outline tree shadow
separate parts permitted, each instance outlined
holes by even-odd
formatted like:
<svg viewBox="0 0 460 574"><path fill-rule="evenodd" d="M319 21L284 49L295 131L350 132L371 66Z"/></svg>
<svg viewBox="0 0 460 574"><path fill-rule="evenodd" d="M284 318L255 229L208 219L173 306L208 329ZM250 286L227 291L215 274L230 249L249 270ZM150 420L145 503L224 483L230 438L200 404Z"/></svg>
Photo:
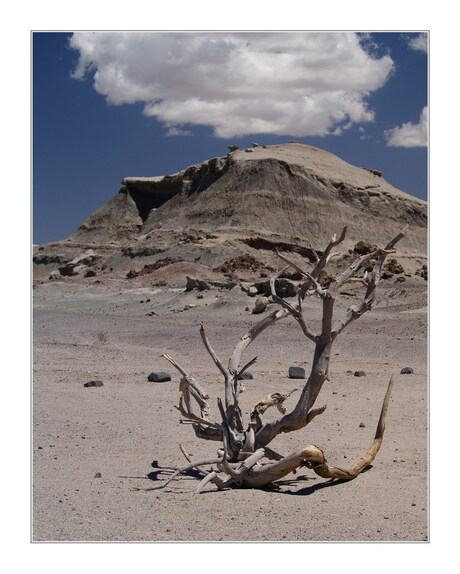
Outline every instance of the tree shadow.
<svg viewBox="0 0 460 574"><path fill-rule="evenodd" d="M152 471L146 475L146 478L152 481L160 481L167 480L173 473L177 471L177 468L169 467L160 467L157 460L152 460L151 467L158 470ZM177 478L181 476L188 476L199 479L203 478L203 473L193 468L188 470L181 473Z"/></svg>
<svg viewBox="0 0 460 574"><path fill-rule="evenodd" d="M349 483L351 480L335 479L330 479L325 482L316 483L310 486L307 486L298 490L279 490L280 494L292 495L301 496L306 496L310 495L319 490L336 486L343 484ZM310 480L316 480L306 476L301 478L292 480L284 481L278 483L279 486L291 485L298 485L299 481ZM373 465L368 465L360 474L367 472L373 468Z"/></svg>

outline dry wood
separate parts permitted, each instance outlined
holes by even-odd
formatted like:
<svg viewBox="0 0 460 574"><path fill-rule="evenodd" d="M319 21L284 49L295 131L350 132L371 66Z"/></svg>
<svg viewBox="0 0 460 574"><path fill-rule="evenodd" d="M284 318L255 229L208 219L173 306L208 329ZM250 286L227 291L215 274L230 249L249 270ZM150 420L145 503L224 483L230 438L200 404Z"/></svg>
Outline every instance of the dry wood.
<svg viewBox="0 0 460 574"><path fill-rule="evenodd" d="M191 423L197 437L222 441L222 448L218 452L219 458L189 463L179 469L164 483L147 490L163 488L183 471L215 463L217 470L212 469L205 475L196 492L201 492L210 482L221 489L233 486L263 487L294 471L300 466L310 468L321 477L330 479L351 480L372 463L382 443L393 378L388 385L374 439L370 449L348 469L328 465L322 449L312 445L284 457L267 446L279 433L296 431L306 426L317 416L325 411L326 405L314 408L315 402L328 375L332 346L335 340L349 324L372 308L385 259L405 233L406 228L382 249L358 257L339 275L331 280L326 288L317 279L329 261L340 253L331 250L345 240L346 226L338 238L334 235L320 257L316 254L316 262L308 272L282 254L278 256L287 265L271 277L270 286L273 300L281 307L251 327L236 344L226 368L214 350L201 324L200 334L205 347L224 379L224 402L218 397L217 403L221 419L220 423L213 421L209 413L208 396L193 377L168 355L163 355L181 374L179 409L186 422ZM240 367L242 356L247 347L265 330L287 316L292 316L300 326L305 336L315 345L310 373L293 409L288 413L284 402L293 393L272 393L255 405L251 412L249 424L245 427L238 397L244 389L238 377L255 362L255 357ZM334 321L334 305L342 287L352 281L358 281L366 287L361 301ZM291 266L304 278L298 289L296 305L285 300L276 293L276 281ZM322 304L321 327L317 333L313 332L305 319L302 304L307 296L316 296ZM262 416L271 406L276 406L282 416L274 421L263 423ZM368 260L375 260L372 272L358 278L358 272ZM263 457L272 461L267 463L261 463Z"/></svg>

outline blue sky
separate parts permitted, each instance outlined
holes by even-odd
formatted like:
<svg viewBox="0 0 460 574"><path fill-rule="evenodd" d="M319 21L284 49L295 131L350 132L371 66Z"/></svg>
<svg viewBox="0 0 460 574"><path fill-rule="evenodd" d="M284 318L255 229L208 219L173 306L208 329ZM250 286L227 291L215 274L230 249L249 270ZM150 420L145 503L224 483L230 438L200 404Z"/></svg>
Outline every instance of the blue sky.
<svg viewBox="0 0 460 574"><path fill-rule="evenodd" d="M417 197L427 199L427 121L428 76L427 34L394 32L367 34L321 32L237 33L90 33L34 32L33 37L33 243L44 243L62 239L73 233L84 219L119 191L121 179L127 176L155 176L173 173L212 157L226 155L228 145L249 146L252 141L270 145L294 140L326 149L352 164L381 170L392 185Z"/></svg>

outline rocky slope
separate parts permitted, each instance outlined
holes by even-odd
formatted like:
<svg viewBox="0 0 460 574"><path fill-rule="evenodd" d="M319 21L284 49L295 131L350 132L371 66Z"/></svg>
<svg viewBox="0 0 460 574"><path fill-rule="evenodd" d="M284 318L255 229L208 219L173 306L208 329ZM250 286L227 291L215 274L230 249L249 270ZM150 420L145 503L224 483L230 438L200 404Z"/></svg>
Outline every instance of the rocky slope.
<svg viewBox="0 0 460 574"><path fill-rule="evenodd" d="M279 265L274 250L289 252L296 259L313 258L312 248L320 252L332 235L347 226L347 239L341 247L350 251L360 239L382 246L408 223L409 229L398 250L403 257L417 260L418 267L426 259L427 223L427 203L398 190L385 181L380 171L363 167L355 167L326 151L298 143L256 147L244 150L234 150L225 157L214 158L175 174L162 177L126 177L118 194L99 208L66 240L34 247L34 276L40 280L80 274L90 276L110 273L124 278L131 270L133 278L150 265L156 265L155 271L163 268L161 279L166 284L175 274L223 275L231 265L260 274Z"/></svg>

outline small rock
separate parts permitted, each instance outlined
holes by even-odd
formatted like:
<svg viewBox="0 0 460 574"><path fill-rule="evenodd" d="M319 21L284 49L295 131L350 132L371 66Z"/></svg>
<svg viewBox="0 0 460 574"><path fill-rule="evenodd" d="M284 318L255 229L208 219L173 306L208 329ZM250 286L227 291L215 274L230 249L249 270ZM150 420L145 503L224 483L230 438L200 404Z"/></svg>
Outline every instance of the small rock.
<svg viewBox="0 0 460 574"><path fill-rule="evenodd" d="M365 424L361 422L359 425L360 428L365 428Z"/></svg>
<svg viewBox="0 0 460 574"><path fill-rule="evenodd" d="M94 478L101 478L102 476L100 472L96 472L98 473L95 473Z"/></svg>
<svg viewBox="0 0 460 574"><path fill-rule="evenodd" d="M258 294L258 290L257 287L253 286L250 286L247 292L249 296L254 297Z"/></svg>
<svg viewBox="0 0 460 574"><path fill-rule="evenodd" d="M412 374L414 372L412 368L408 367L403 367L405 368L402 368L400 373L403 374Z"/></svg>
<svg viewBox="0 0 460 574"><path fill-rule="evenodd" d="M288 374L289 378L296 379L304 379L305 377L305 369L301 367L291 366L289 369Z"/></svg>
<svg viewBox="0 0 460 574"><path fill-rule="evenodd" d="M100 387L104 385L104 383L103 382L99 380L94 380L96 381L91 381L84 384L84 387Z"/></svg>
<svg viewBox="0 0 460 574"><path fill-rule="evenodd" d="M361 370L362 371L356 371L354 372L354 376L359 377L361 377L366 376L365 372Z"/></svg>
<svg viewBox="0 0 460 574"><path fill-rule="evenodd" d="M153 372L148 375L148 381L153 382L164 382L171 381L171 377L168 373L162 372Z"/></svg>
<svg viewBox="0 0 460 574"><path fill-rule="evenodd" d="M268 299L269 298L261 296L263 297L258 297L255 302L254 306L252 310L252 314L258 314L262 313L266 310L268 303Z"/></svg>
<svg viewBox="0 0 460 574"><path fill-rule="evenodd" d="M238 380L251 380L254 378L252 373L248 372L244 372L238 375Z"/></svg>
<svg viewBox="0 0 460 574"><path fill-rule="evenodd" d="M185 290L190 291L195 289L199 291L209 290L210 286L206 281L199 279L194 278L187 276L186 279L186 286Z"/></svg>

